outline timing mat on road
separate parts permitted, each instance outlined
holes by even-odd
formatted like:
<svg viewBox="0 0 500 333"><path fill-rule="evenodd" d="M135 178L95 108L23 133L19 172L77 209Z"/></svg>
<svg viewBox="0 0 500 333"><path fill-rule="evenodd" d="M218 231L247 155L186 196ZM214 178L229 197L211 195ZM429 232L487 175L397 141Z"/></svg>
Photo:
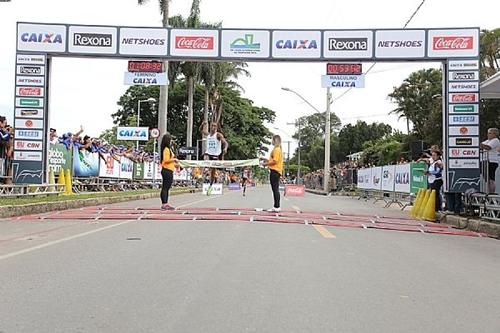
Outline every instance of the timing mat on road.
<svg viewBox="0 0 500 333"><path fill-rule="evenodd" d="M256 223L272 223L318 225L336 227L375 229L409 232L417 232L427 234L444 234L477 237L487 237L487 234L455 229L447 225L401 217L340 212L324 210L315 211L299 210L283 210L278 213L268 212L261 209L243 208L181 208L170 211L165 211L153 208L108 207L100 206L46 213L12 218L16 220L34 221L41 220L80 220L90 222L109 220L165 221L236 221Z"/></svg>

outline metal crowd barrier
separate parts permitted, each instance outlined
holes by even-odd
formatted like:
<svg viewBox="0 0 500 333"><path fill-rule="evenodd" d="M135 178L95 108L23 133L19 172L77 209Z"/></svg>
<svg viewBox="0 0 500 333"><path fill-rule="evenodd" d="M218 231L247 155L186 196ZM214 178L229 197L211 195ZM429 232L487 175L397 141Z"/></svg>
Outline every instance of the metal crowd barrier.
<svg viewBox="0 0 500 333"><path fill-rule="evenodd" d="M478 216L482 218L500 222L500 195L496 194L476 193L462 195L465 208L467 214L473 216Z"/></svg>
<svg viewBox="0 0 500 333"><path fill-rule="evenodd" d="M59 184L48 184L36 185L32 184L20 185L8 184L10 185L0 185L0 197L25 197L30 196L53 195L57 195L64 192L65 185Z"/></svg>

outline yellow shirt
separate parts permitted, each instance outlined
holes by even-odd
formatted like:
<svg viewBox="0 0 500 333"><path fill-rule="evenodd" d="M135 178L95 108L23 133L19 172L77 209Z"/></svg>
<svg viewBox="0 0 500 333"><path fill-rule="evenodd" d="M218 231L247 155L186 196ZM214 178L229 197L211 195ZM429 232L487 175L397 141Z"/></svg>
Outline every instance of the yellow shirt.
<svg viewBox="0 0 500 333"><path fill-rule="evenodd" d="M174 171L175 167L174 162L172 161L168 163L166 161L173 159L175 156L171 150L167 147L166 147L163 152L162 167L163 168L173 171Z"/></svg>
<svg viewBox="0 0 500 333"><path fill-rule="evenodd" d="M277 171L280 175L282 175L283 169L283 158L282 151L280 147L274 147L271 153L269 161L270 162L274 161L276 164L268 167L271 168L269 169Z"/></svg>

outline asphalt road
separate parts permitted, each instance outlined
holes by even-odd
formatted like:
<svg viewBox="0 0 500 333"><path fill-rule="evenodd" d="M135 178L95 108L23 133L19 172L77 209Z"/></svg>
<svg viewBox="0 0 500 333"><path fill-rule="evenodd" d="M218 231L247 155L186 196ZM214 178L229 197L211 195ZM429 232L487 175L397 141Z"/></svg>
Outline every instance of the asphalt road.
<svg viewBox="0 0 500 333"><path fill-rule="evenodd" d="M0 332L274 332L491 332L500 333L500 242L493 239L390 231L327 227L322 230L309 225L220 221L64 221L0 221ZM363 213L408 216L395 209L383 209L378 205L348 198L309 195L283 200L283 208L310 210L331 209L349 213ZM185 207L269 207L272 201L270 188L250 189L245 199L239 192L231 192L217 198L193 194L174 196L172 204ZM121 207L158 207L157 199L117 205Z"/></svg>

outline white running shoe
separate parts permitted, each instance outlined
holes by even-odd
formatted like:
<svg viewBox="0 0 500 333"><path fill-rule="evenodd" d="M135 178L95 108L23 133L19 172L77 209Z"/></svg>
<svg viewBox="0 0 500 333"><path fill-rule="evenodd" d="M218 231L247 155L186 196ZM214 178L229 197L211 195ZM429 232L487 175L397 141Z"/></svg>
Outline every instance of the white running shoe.
<svg viewBox="0 0 500 333"><path fill-rule="evenodd" d="M281 210L281 208L273 208L275 207L271 208L265 211L270 212L280 212Z"/></svg>

